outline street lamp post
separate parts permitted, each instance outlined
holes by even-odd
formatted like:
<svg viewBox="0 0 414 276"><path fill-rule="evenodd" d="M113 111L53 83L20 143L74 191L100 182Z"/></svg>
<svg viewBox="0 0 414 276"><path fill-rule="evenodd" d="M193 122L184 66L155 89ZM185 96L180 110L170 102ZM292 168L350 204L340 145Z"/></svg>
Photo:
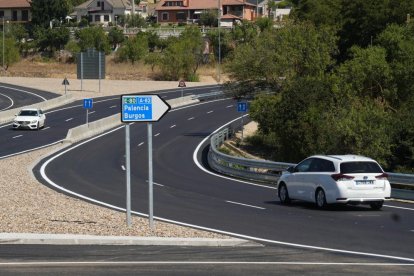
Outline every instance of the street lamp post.
<svg viewBox="0 0 414 276"><path fill-rule="evenodd" d="M221 0L218 0L218 81L220 84L221 80L221 67L220 69L221 63L221 35L220 31L221 19Z"/></svg>
<svg viewBox="0 0 414 276"><path fill-rule="evenodd" d="M4 15L2 18L2 22L3 26L2 31L3 35L2 33L3 38L2 49L2 67L4 71L5 66L4 68L4 64L5 56L4 58L5 52L5 45L4 47L5 39L5 28Z"/></svg>

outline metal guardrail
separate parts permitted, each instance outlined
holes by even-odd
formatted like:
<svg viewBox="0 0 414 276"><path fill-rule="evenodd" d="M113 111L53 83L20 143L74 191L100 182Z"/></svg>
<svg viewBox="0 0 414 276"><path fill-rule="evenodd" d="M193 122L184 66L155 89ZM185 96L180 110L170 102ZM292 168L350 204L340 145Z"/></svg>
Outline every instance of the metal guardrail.
<svg viewBox="0 0 414 276"><path fill-rule="evenodd" d="M213 91L215 92L206 93L202 94L192 95L192 99L197 99L201 101L205 100L221 98L225 96L224 92L222 91Z"/></svg>
<svg viewBox="0 0 414 276"><path fill-rule="evenodd" d="M211 136L210 141L210 149L208 155L208 162L211 168L218 172L228 175L249 180L253 180L275 184L282 172L286 170L288 167L296 165L292 163L276 162L264 160L256 160L232 156L222 153L218 149L223 143L233 135L232 131L227 126ZM388 173L390 183L395 184L402 185L414 188L414 175L410 174ZM393 187L392 192L392 196L395 198L414 200L414 190L394 189Z"/></svg>

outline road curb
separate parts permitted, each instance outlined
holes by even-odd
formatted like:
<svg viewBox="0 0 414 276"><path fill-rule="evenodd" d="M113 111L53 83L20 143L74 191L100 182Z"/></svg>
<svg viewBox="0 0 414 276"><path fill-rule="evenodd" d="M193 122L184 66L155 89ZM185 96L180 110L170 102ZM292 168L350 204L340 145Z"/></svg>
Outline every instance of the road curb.
<svg viewBox="0 0 414 276"><path fill-rule="evenodd" d="M115 236L74 235L70 234L44 234L22 233L0 233L0 244L12 244L63 245L130 245L153 246L201 246L224 247L259 247L264 245L247 240L233 238L227 239L201 238L174 238L168 237L164 238L154 237Z"/></svg>

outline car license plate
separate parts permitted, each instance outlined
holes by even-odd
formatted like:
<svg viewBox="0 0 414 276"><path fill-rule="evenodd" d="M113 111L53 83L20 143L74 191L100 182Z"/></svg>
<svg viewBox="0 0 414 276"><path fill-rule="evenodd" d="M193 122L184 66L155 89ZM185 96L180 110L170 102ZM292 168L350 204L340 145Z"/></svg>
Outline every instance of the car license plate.
<svg viewBox="0 0 414 276"><path fill-rule="evenodd" d="M356 184L359 185L373 185L374 183L374 181L372 180L359 180L361 181L356 181Z"/></svg>

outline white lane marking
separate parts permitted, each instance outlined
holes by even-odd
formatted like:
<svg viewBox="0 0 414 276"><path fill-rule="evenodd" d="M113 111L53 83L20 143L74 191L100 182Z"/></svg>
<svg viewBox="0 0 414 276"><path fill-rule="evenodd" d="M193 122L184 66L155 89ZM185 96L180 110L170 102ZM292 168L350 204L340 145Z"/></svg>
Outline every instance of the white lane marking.
<svg viewBox="0 0 414 276"><path fill-rule="evenodd" d="M89 111L89 115L95 113L97 111L91 111L90 113Z"/></svg>
<svg viewBox="0 0 414 276"><path fill-rule="evenodd" d="M177 125L174 125L170 126L170 128L175 128L176 126Z"/></svg>
<svg viewBox="0 0 414 276"><path fill-rule="evenodd" d="M153 136L156 137L160 135L160 133L158 133Z"/></svg>
<svg viewBox="0 0 414 276"><path fill-rule="evenodd" d="M51 128L49 127L45 127L41 129L43 131Z"/></svg>
<svg viewBox="0 0 414 276"><path fill-rule="evenodd" d="M260 209L265 210L266 208L256 206L252 205L245 204L237 202L231 201L225 201L228 203L239 205L248 207Z"/></svg>
<svg viewBox="0 0 414 276"><path fill-rule="evenodd" d="M254 186L262 187L263 188L276 190L278 188L270 186L269 186L253 183L246 181L235 179L225 176L217 174L206 169L199 163L197 158L197 154L201 147L206 141L208 139L215 133L220 129L226 125L234 122L241 119L243 117L249 115L243 115L229 122L222 126L221 126L200 142L193 154L193 160L196 165L203 171L214 176L224 178L222 179L232 180L232 181Z"/></svg>
<svg viewBox="0 0 414 276"><path fill-rule="evenodd" d="M401 207L389 205L383 205L384 207L393 208L407 210L414 211L414 209L412 208Z"/></svg>
<svg viewBox="0 0 414 276"><path fill-rule="evenodd" d="M193 120L194 118L195 117L191 117L186 120Z"/></svg>
<svg viewBox="0 0 414 276"><path fill-rule="evenodd" d="M226 106L226 108L230 108L234 106L232 105L228 105L230 106Z"/></svg>
<svg viewBox="0 0 414 276"><path fill-rule="evenodd" d="M0 87L1 87L17 91L29 94L36 96L40 98L44 101L47 101L47 99L39 95L32 92L31 92L24 90L19 89L5 86L0 85Z"/></svg>
<svg viewBox="0 0 414 276"><path fill-rule="evenodd" d="M215 111L210 110L212 111L208 111L207 114L213 113Z"/></svg>
<svg viewBox="0 0 414 276"><path fill-rule="evenodd" d="M14 105L14 102L12 98L4 94L0 93L0 95L1 95L7 98L11 101L11 105L8 106L8 107L1 109L0 110L1 111L8 109Z"/></svg>
<svg viewBox="0 0 414 276"><path fill-rule="evenodd" d="M111 109L116 107L118 106L115 105L108 107L111 108Z"/></svg>
<svg viewBox="0 0 414 276"><path fill-rule="evenodd" d="M64 121L68 122L72 120L74 119L72 118L70 118Z"/></svg>
<svg viewBox="0 0 414 276"><path fill-rule="evenodd" d="M156 265L166 264L175 265L241 265L245 264L252 265L289 265L296 266L300 265L315 266L376 266L414 266L414 264L410 263L359 263L343 262L345 263L335 262L330 263L328 262L281 262L251 261L253 262L245 261L247 262L239 261L206 261L77 261L69 261L65 262L63 261L59 261L53 262L46 261L42 262L6 262L0 263L0 266L39 266L52 265L56 266L79 265L104 265L102 266L111 265L139 265L143 264Z"/></svg>
<svg viewBox="0 0 414 276"><path fill-rule="evenodd" d="M22 135L19 135L12 137L12 139L18 138L24 136Z"/></svg>
<svg viewBox="0 0 414 276"><path fill-rule="evenodd" d="M160 183L153 182L153 184L159 186L164 187L164 185L162 184L158 184ZM148 180L146 180L146 183L148 183Z"/></svg>
<svg viewBox="0 0 414 276"><path fill-rule="evenodd" d="M289 246L301 248L305 248L318 250L332 252L336 252L354 255L375 257L405 261L414 262L414 258L408 258L396 256L354 251L345 250L315 246L285 242L259 238L241 234L224 231L217 229L200 226L154 216L154 219L161 221L180 225L218 233L226 235L240 237L240 238L249 239L257 241ZM58 185L48 178L45 172L45 170L48 164L57 158L66 153L89 142L121 129L125 126L122 126L87 140L59 153L46 161L41 165L40 171L42 178L52 186L60 190L88 201L102 205L119 211L126 212L126 209L103 202L97 200L74 192ZM133 214L145 217L149 217L149 215L140 212L132 211ZM195 157L197 156L197 152L207 137L198 146L195 152ZM237 118L229 123L240 119L241 118Z"/></svg>
<svg viewBox="0 0 414 276"><path fill-rule="evenodd" d="M142 146L144 143L145 142L142 142L138 144L138 147Z"/></svg>
<svg viewBox="0 0 414 276"><path fill-rule="evenodd" d="M124 172L126 169L124 165L121 166L121 167Z"/></svg>

